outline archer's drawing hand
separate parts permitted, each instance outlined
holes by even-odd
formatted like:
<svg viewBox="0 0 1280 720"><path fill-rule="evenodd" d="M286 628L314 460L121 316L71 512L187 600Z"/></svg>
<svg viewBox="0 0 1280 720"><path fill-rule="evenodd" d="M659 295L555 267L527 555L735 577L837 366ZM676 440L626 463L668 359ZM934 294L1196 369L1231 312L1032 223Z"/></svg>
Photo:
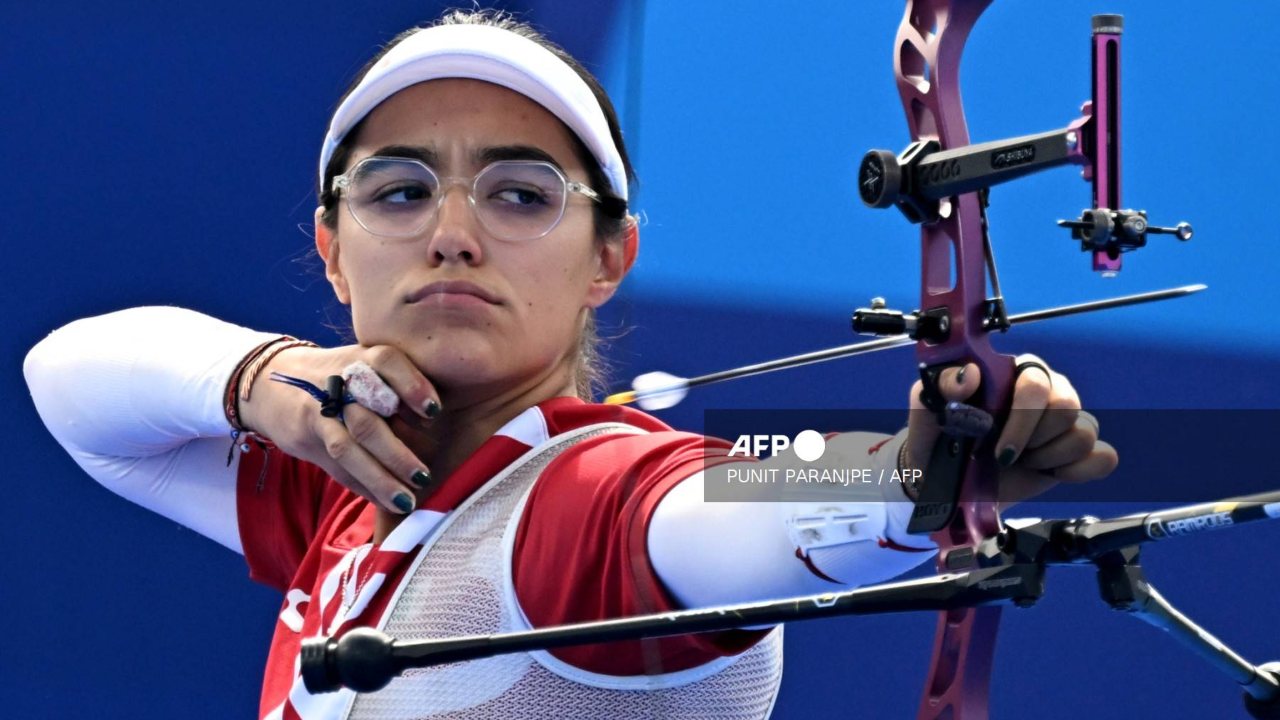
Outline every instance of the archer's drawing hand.
<svg viewBox="0 0 1280 720"><path fill-rule="evenodd" d="M1016 364L1036 363L1040 366L1024 367L1015 384L1011 413L995 445L994 453L1001 468L999 495L1001 506L1008 506L1041 494L1059 482L1084 482L1103 478L1115 470L1119 457L1114 447L1099 439L1098 420L1082 409L1080 399L1067 377L1052 370L1036 356L1027 354L1016 357ZM918 380L911 389L907 466L924 469L940 431L934 414L928 411L920 399L922 383ZM970 362L964 369L949 368L940 375L940 391L947 400L964 401L978 390L981 380L979 368Z"/></svg>
<svg viewBox="0 0 1280 720"><path fill-rule="evenodd" d="M283 452L321 467L341 484L388 512L404 516L416 506L415 491L430 483L430 471L402 439L407 427L422 427L440 414L439 395L432 384L399 349L385 345L369 347L353 345L332 348L292 348L276 355L253 384L250 402L241 404L240 413L244 425L272 441ZM387 419L372 411L357 394L357 402L345 405L342 420L322 416L319 403L304 390L268 379L272 371L306 380L323 389L328 376L342 374L345 367L356 361L364 361L399 398L398 411Z"/></svg>

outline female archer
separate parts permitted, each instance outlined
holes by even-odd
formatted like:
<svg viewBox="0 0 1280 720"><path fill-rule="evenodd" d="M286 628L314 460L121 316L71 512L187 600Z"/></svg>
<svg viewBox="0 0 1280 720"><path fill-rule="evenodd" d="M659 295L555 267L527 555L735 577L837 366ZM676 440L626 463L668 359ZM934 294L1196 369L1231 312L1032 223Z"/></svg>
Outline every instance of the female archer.
<svg viewBox="0 0 1280 720"><path fill-rule="evenodd" d="M726 443L674 430L638 410L591 403L591 385L599 375L593 312L611 298L636 260L639 232L628 201L632 173L614 108L597 81L576 61L527 26L499 13L452 12L432 26L403 33L365 67L335 111L320 153L315 245L338 300L350 307L356 344L332 348L232 325L189 310L147 306L78 321L56 331L29 352L24 370L40 413L51 433L89 474L111 489L244 555L252 577L284 593L264 677L261 717L766 717L781 673L781 629L761 628L513 655L408 674L374 695L308 693L297 670L301 640L371 625L405 637L440 637L561 624L831 590L890 578L927 558L925 540L905 534L911 507L899 484L847 502L869 519L835 543L810 543L795 525L803 503L703 503L704 468L733 461ZM1014 394L1017 412L996 443L1010 500L1028 496L1059 480L1088 480L1108 474L1116 463L1066 378L1028 358ZM893 437L850 432L831 439L828 450L885 468L921 467L938 430L927 413L913 413L907 429ZM970 396L982 380L971 365L943 373L942 392L956 400ZM228 463L227 432L239 438Z"/></svg>

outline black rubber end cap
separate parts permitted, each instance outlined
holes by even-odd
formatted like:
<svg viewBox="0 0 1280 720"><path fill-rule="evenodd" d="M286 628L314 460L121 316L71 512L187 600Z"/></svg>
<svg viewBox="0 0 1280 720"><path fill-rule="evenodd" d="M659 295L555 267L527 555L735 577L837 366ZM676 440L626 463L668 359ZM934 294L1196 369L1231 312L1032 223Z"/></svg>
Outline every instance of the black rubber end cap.
<svg viewBox="0 0 1280 720"><path fill-rule="evenodd" d="M343 635L334 648L334 664L342 685L358 692L373 692L384 687L398 674L400 669L392 655L394 641L387 635L371 628L355 628Z"/></svg>
<svg viewBox="0 0 1280 720"><path fill-rule="evenodd" d="M316 694L337 691L340 687L336 673L329 662L329 655L332 651L329 646L332 642L328 637L317 637L303 640L300 652L300 672L305 686L309 692Z"/></svg>
<svg viewBox="0 0 1280 720"><path fill-rule="evenodd" d="M1115 14L1100 14L1092 16L1092 29L1094 33L1121 34L1123 30L1123 16Z"/></svg>

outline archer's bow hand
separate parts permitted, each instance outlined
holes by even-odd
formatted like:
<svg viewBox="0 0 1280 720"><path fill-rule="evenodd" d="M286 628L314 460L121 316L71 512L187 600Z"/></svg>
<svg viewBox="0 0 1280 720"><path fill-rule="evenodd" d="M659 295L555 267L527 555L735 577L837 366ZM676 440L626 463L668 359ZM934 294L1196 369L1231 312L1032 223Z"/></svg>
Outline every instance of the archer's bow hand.
<svg viewBox="0 0 1280 720"><path fill-rule="evenodd" d="M1118 463L1117 451L1099 438L1098 420L1082 409L1079 396L1067 377L1054 371L1035 355L1025 354L1016 359L1019 369L1010 414L992 450L1002 468L999 480L1001 505L1007 507L1045 492L1059 482L1084 482L1102 478L1113 472ZM923 386L919 380L911 389L907 447L904 466L925 469L933 446L941 431L935 414L926 408L920 397ZM940 375L939 388L946 401L963 401L977 393L981 380L979 368L971 363L962 368L949 368Z"/></svg>

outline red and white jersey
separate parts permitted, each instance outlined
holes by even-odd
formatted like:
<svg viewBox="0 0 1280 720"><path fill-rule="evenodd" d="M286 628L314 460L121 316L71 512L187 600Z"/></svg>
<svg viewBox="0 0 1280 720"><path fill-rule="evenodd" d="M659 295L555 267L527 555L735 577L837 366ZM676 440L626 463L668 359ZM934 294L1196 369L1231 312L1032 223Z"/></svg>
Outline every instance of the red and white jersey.
<svg viewBox="0 0 1280 720"><path fill-rule="evenodd" d="M546 626L666 611L679 608L656 576L645 547L649 520L666 491L721 458L728 446L695 434L679 432L636 410L556 397L524 412L497 432L381 544L372 545L375 507L331 480L321 469L271 449L250 446L239 464L237 500L241 539L252 577L285 592L266 668L260 714L262 718L503 717L704 717L765 717L769 712L781 673L781 631L734 631L561 649L443 667L426 683L397 680L383 692L358 698L348 691L323 695L307 694L298 673L298 651L304 637L340 634L355 626L382 627L394 635L404 630L440 637Z"/></svg>
<svg viewBox="0 0 1280 720"><path fill-rule="evenodd" d="M826 592L894 577L927 557L931 550L905 532L912 507L898 485L852 485L837 504L753 502L706 504L704 464L726 462L727 446L673 430L638 411L559 398L529 409L499 431L379 546L372 545L375 509L309 464L252 445L234 466L226 464L224 388L246 353L272 337L187 310L157 307L132 309L71 323L40 342L23 363L41 419L76 462L105 487L246 555L253 576L285 593L266 673L261 714L265 717L666 717L756 718L767 714L780 674L780 633L733 632L516 655L406 674L378 694L309 696L297 681L297 657L302 637L337 634L354 625L373 625L399 637L445 637L706 606ZM905 431L892 439L856 431L829 438L824 457L851 466L893 471ZM565 440L610 423L613 435ZM407 696L396 688L425 677L432 682ZM405 703L386 710L374 707L399 696Z"/></svg>

